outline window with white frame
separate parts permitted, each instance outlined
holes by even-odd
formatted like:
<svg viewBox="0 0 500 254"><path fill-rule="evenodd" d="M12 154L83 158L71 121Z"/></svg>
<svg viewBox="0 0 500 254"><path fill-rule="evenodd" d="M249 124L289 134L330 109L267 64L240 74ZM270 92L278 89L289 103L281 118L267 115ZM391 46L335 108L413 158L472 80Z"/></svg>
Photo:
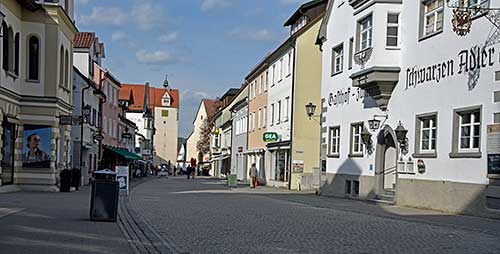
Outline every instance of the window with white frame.
<svg viewBox="0 0 500 254"><path fill-rule="evenodd" d="M260 77L259 90L259 94L262 94L264 89L264 76L263 73Z"/></svg>
<svg viewBox="0 0 500 254"><path fill-rule="evenodd" d="M250 132L252 131L252 127L253 123L252 118L253 113L250 113L249 116L249 128L248 128Z"/></svg>
<svg viewBox="0 0 500 254"><path fill-rule="evenodd" d="M252 131L255 131L256 129L256 118L255 120L256 116L256 114L255 111L252 115Z"/></svg>
<svg viewBox="0 0 500 254"><path fill-rule="evenodd" d="M287 65L288 63L287 72L287 76L291 75L292 67L292 52L289 52L288 54L288 58Z"/></svg>
<svg viewBox="0 0 500 254"><path fill-rule="evenodd" d="M258 129L261 129L262 123L262 109L259 109L258 112L257 118L258 120L257 125Z"/></svg>
<svg viewBox="0 0 500 254"><path fill-rule="evenodd" d="M267 116L267 108L268 107L264 106L263 111L263 115L262 128L266 128Z"/></svg>
<svg viewBox="0 0 500 254"><path fill-rule="evenodd" d="M417 128L419 128L419 153L436 153L437 123L437 115L436 114L428 116L423 116L418 118L417 121L419 125Z"/></svg>
<svg viewBox="0 0 500 254"><path fill-rule="evenodd" d="M257 81L256 79L254 82L252 94L253 95L253 99L257 98L256 97L256 93Z"/></svg>
<svg viewBox="0 0 500 254"><path fill-rule="evenodd" d="M459 152L479 152L481 132L480 134L481 125L481 121L480 110L474 110L472 111L458 112L459 118Z"/></svg>
<svg viewBox="0 0 500 254"><path fill-rule="evenodd" d="M284 120L285 122L288 121L289 115L289 105L290 97L286 97L285 99L284 108Z"/></svg>
<svg viewBox="0 0 500 254"><path fill-rule="evenodd" d="M351 150L350 148L351 155L360 156L364 155L363 154L363 150L364 146L362 142L361 135L363 128L363 123L357 123L351 125Z"/></svg>
<svg viewBox="0 0 500 254"><path fill-rule="evenodd" d="M278 125L281 121L281 115L282 105L281 101L278 101L277 108L277 123Z"/></svg>
<svg viewBox="0 0 500 254"><path fill-rule="evenodd" d="M371 15L359 21L360 35L359 33L360 39L360 51L367 49L372 47L372 15Z"/></svg>
<svg viewBox="0 0 500 254"><path fill-rule="evenodd" d="M387 18L387 29L386 46L391 47L397 47L398 45L399 24L399 14L397 13L388 13Z"/></svg>
<svg viewBox="0 0 500 254"><path fill-rule="evenodd" d="M424 23L423 21L424 27L424 36L426 36L438 32L442 31L443 27L444 9L444 0L431 0L429 1L423 2L424 8Z"/></svg>
<svg viewBox="0 0 500 254"><path fill-rule="evenodd" d="M277 77L276 70L276 65L275 63L272 67L272 84L271 86L275 85Z"/></svg>
<svg viewBox="0 0 500 254"><path fill-rule="evenodd" d="M343 48L343 44L340 45L332 49L333 62L332 67L332 75L334 75L342 72L343 70L343 52L344 54Z"/></svg>
<svg viewBox="0 0 500 254"><path fill-rule="evenodd" d="M274 102L272 105L271 103L271 107L270 114L271 112L270 126L273 126L275 121L275 107Z"/></svg>
<svg viewBox="0 0 500 254"><path fill-rule="evenodd" d="M264 91L267 91L269 84L269 71L266 71L265 76L265 84Z"/></svg>
<svg viewBox="0 0 500 254"><path fill-rule="evenodd" d="M279 78L278 82L282 80L283 78L283 59L282 57L278 63L279 64L278 66Z"/></svg>
<svg viewBox="0 0 500 254"><path fill-rule="evenodd" d="M328 151L328 155L333 156L339 155L340 147L340 127L336 126L338 127L330 127L329 130L329 136Z"/></svg>

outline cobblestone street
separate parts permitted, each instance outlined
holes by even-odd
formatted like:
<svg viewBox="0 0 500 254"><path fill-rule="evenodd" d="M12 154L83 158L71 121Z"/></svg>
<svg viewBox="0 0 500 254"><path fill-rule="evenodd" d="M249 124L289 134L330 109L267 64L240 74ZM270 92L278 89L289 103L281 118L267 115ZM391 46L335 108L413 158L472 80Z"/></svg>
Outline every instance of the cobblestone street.
<svg viewBox="0 0 500 254"><path fill-rule="evenodd" d="M472 217L456 216L429 211L395 207L384 207L356 201L315 196L311 194L301 194L262 187L255 190L244 187L233 189L226 188L223 181L204 179L162 178L139 185L132 191L128 205L136 213L142 216L155 236L161 237L161 245L168 245L165 249L179 253L500 253L500 221Z"/></svg>

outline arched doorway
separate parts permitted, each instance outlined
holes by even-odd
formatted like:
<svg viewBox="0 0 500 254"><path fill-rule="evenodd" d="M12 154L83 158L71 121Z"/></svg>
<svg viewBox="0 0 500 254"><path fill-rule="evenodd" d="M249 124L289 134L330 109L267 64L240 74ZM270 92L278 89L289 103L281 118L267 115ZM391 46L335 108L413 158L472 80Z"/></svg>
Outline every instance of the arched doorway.
<svg viewBox="0 0 500 254"><path fill-rule="evenodd" d="M397 179L398 178L397 171L397 161L399 150L398 152L397 139L394 130L390 126L386 125L380 132L377 138L376 155L376 193L377 195L390 193L394 193L396 189Z"/></svg>

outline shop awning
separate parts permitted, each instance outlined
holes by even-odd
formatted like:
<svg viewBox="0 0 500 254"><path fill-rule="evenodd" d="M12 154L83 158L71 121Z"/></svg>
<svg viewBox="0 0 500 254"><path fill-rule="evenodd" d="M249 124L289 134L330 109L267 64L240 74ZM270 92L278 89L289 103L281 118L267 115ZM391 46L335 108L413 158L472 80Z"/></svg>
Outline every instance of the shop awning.
<svg viewBox="0 0 500 254"><path fill-rule="evenodd" d="M115 153L127 159L132 160L142 160L142 157L138 155L125 150L112 147L106 147L106 148Z"/></svg>

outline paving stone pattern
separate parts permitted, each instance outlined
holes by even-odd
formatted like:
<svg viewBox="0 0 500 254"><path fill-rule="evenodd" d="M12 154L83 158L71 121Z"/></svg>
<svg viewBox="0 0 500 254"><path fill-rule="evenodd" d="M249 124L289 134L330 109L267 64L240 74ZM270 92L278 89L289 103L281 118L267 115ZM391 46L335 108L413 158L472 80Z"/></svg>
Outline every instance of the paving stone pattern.
<svg viewBox="0 0 500 254"><path fill-rule="evenodd" d="M130 197L129 208L142 217L151 228L169 247L164 253L500 253L500 221L495 220L451 215L406 208L388 208L357 201L330 198L279 191L268 191L244 189L231 190L226 188L221 181L206 179L189 180L181 178L164 178L151 181L137 186Z"/></svg>

